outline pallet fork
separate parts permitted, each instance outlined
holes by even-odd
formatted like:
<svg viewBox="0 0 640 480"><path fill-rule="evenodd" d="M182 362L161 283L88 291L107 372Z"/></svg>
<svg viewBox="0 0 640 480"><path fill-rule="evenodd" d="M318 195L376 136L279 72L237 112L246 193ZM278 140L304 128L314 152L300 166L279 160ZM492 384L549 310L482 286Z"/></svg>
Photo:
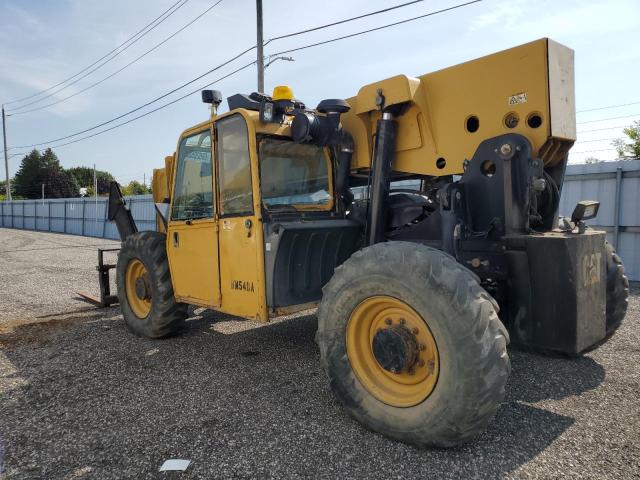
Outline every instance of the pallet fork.
<svg viewBox="0 0 640 480"><path fill-rule="evenodd" d="M109 221L115 222L121 241L123 241L130 235L138 231L136 224L128 207L117 182L113 181L110 185L110 190L107 217ZM118 302L117 295L111 295L109 271L116 268L116 263L105 263L104 258L104 252L119 252L120 248L107 248L105 249L98 249L98 265L95 267L98 272L98 279L100 290L100 296L98 298L85 292L77 292L82 298L100 307L107 307Z"/></svg>

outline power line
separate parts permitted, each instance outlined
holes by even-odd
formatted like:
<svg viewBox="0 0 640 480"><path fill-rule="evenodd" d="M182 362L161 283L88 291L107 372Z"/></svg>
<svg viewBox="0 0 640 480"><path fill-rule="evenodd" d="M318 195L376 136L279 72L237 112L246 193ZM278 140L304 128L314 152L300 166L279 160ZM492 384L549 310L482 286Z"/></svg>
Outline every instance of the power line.
<svg viewBox="0 0 640 480"><path fill-rule="evenodd" d="M617 104L587 109L577 111L576 113L580 113L596 111L610 109L618 108L628 106L636 105L640 104L640 101L636 102L633 102L621 104Z"/></svg>
<svg viewBox="0 0 640 480"><path fill-rule="evenodd" d="M578 154L591 153L601 152L610 151L614 151L617 149L613 148L606 148L608 149L603 149L591 150L574 152L570 151L570 153Z"/></svg>
<svg viewBox="0 0 640 480"><path fill-rule="evenodd" d="M422 2L426 0L414 0L383 9L371 12L357 16L345 19L319 26L271 38L264 43L265 47L270 42L308 33L330 27L342 24L386 12Z"/></svg>
<svg viewBox="0 0 640 480"><path fill-rule="evenodd" d="M94 72L114 59L133 45L157 27L187 3L190 0L178 0L169 10L174 9L167 14L167 11L151 23L151 27L148 26L123 43L94 63L72 76L57 84L38 93L22 99L25 100L44 93L51 92L41 97L15 108L17 110L32 105L52 96L66 89ZM50 91L66 83L63 87L53 92ZM22 100L15 100L5 104L15 103Z"/></svg>
<svg viewBox="0 0 640 480"><path fill-rule="evenodd" d="M23 148L30 148L68 139L96 129L123 118L152 104L191 84L215 71L216 71L255 49L255 45L248 48L226 61L211 69L197 77L146 103L127 112L102 123L86 129L60 138L28 145L16 146L11 147L12 149ZM306 45L295 49L277 53L272 55L278 55L292 51L306 49L384 29L449 11L483 1L481 0L473 0L468 2L456 5L443 9L389 24L324 41ZM54 146L53 148L57 148L75 143L96 136L132 122L166 107L186 98L191 95L217 82L243 70L257 62L253 61L214 81L196 90L143 114L109 128L75 140Z"/></svg>
<svg viewBox="0 0 640 480"><path fill-rule="evenodd" d="M583 140L577 140L576 143L589 143L603 141L612 141L617 139L615 138L604 138L602 139Z"/></svg>
<svg viewBox="0 0 640 480"><path fill-rule="evenodd" d="M172 94L214 72L234 61L257 47L253 46L243 51L226 61L220 64L195 78L148 102L111 119L81 131L55 139L28 145L16 146L10 147L10 149L25 148L30 148L48 144L68 139L96 129L111 123L140 110Z"/></svg>
<svg viewBox="0 0 640 480"><path fill-rule="evenodd" d="M593 120L580 122L577 122L577 125L584 124L593 123L611 120L622 119L627 118L636 117L640 115L640 113L636 113L636 114L621 116L605 118Z"/></svg>
<svg viewBox="0 0 640 480"><path fill-rule="evenodd" d="M24 105L13 111L12 115L24 114L50 107L69 99L89 89L94 87L107 80L142 58L179 33L205 14L222 1L220 0L197 17L165 40L131 62L115 72L101 80L72 95L46 105L23 111L16 111L26 106ZM279 36L268 40L265 45L270 42L303 34L360 19L370 16L375 15L425 1L423 0L415 0L405 3L368 13L315 27ZM83 130L77 134L86 133ZM62 138L54 140L55 141L63 140ZM115 120L122 118L118 116ZM97 125L97 128L104 125ZM13 147L17 149L22 147ZM43 144L49 142L41 142Z"/></svg>
<svg viewBox="0 0 640 480"><path fill-rule="evenodd" d="M180 33L201 18L216 6L224 0L219 0L212 5L174 33L144 53L111 74L92 84L68 96L51 103L23 111L18 111L14 110L10 115L18 115L30 113L50 107L70 99L100 84L113 77L135 63L155 50ZM18 107L19 109L24 107Z"/></svg>
<svg viewBox="0 0 640 480"><path fill-rule="evenodd" d="M110 131L133 122L174 104L212 85L246 69L256 63L256 60L249 63L199 88L173 100L154 109L108 128L92 134L64 143L50 147L50 148L55 149L82 141Z"/></svg>
<svg viewBox="0 0 640 480"><path fill-rule="evenodd" d="M13 100L5 103L7 105L20 102L37 96L47 92L65 83L81 74L112 54L144 32L144 34L135 40L134 43L152 30L145 32L145 31L155 23L162 19L158 24L165 20L168 17L162 18L177 5L184 2L176 8L176 10L182 7L188 0L178 0L173 4L159 16L140 30L106 54L88 66L71 76L54 85L42 90L28 96ZM21 106L15 108L21 108L25 105ZM171 14L176 12L174 10ZM117 55L122 52L118 52Z"/></svg>
<svg viewBox="0 0 640 480"><path fill-rule="evenodd" d="M624 126L619 126L602 128L586 130L582 130L577 132L578 133L586 133L590 132L603 131L617 129L621 129L626 128L629 126L627 125L622 125Z"/></svg>
<svg viewBox="0 0 640 480"><path fill-rule="evenodd" d="M481 0L473 0L468 2L455 5L447 8L399 21L373 28L327 40L306 45L282 51L272 54L274 56L290 53L342 40L365 34L406 23L431 16L460 8L483 1Z"/></svg>

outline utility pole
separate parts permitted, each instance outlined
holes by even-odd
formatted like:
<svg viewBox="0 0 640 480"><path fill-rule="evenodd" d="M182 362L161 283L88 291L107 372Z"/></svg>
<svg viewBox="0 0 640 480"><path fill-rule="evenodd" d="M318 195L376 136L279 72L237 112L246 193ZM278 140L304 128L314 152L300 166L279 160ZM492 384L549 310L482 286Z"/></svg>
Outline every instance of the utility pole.
<svg viewBox="0 0 640 480"><path fill-rule="evenodd" d="M95 208L95 223L97 223L98 200L97 187L98 189L97 181L96 168L95 164L93 165L94 169L94 184L93 182L94 188Z"/></svg>
<svg viewBox="0 0 640 480"><path fill-rule="evenodd" d="M262 4L262 0L256 0L257 31L257 59L258 81L258 93L264 93L264 65L263 44L264 46L263 37L263 25Z"/></svg>
<svg viewBox="0 0 640 480"><path fill-rule="evenodd" d="M40 186L42 186L42 204L44 207L45 191L45 185L44 183Z"/></svg>
<svg viewBox="0 0 640 480"><path fill-rule="evenodd" d="M4 156L5 161L6 181L6 201L12 201L11 192L11 187L9 171L8 163L8 159L6 133L6 123L4 105L2 105L2 122L3 134Z"/></svg>

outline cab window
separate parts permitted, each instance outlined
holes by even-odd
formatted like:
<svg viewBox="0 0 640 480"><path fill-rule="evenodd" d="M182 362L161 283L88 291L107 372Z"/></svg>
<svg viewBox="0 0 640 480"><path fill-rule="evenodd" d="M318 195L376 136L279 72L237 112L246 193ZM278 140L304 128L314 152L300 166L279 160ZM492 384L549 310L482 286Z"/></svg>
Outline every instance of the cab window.
<svg viewBox="0 0 640 480"><path fill-rule="evenodd" d="M247 125L242 115L233 115L222 120L217 123L217 153L220 199L220 214L225 216L236 215L248 215L253 213L253 203L251 173Z"/></svg>
<svg viewBox="0 0 640 480"><path fill-rule="evenodd" d="M188 220L212 217L214 212L213 207L213 193L211 131L208 130L183 138L179 145L175 187L171 215L172 220Z"/></svg>
<svg viewBox="0 0 640 480"><path fill-rule="evenodd" d="M286 140L267 138L260 143L260 165L261 191L263 203L268 207L275 207L279 205L293 205L297 206L314 205L324 205L328 203L331 197L329 183L328 160L322 147L311 144L301 144Z"/></svg>

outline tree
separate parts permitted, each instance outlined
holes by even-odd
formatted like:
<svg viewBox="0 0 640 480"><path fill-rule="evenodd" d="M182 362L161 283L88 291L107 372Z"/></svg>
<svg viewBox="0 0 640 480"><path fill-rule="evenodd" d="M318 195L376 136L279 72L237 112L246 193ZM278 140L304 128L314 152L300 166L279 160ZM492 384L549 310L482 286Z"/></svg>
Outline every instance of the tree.
<svg viewBox="0 0 640 480"><path fill-rule="evenodd" d="M122 187L122 191L123 195L140 195L152 193L150 188L135 180L133 180L126 185Z"/></svg>
<svg viewBox="0 0 640 480"><path fill-rule="evenodd" d="M49 148L42 154L35 149L23 158L21 165L14 178L15 194L27 198L39 198L42 194L42 185L45 184L45 196L48 198L58 198L77 197L79 194L79 187L75 178L63 169L55 153Z"/></svg>
<svg viewBox="0 0 640 480"><path fill-rule="evenodd" d="M74 167L66 170L74 176L80 186L81 187L88 188L89 195L93 195L94 169L87 167ZM98 195L109 194L109 186L111 181L114 181L114 177L109 172L97 170L96 175L98 191Z"/></svg>
<svg viewBox="0 0 640 480"><path fill-rule="evenodd" d="M2 201L6 200L7 195L6 188L6 181L4 180L0 180L0 201ZM12 177L11 182L11 188L12 198L13 200L17 200L22 199L22 197L18 195L16 195L15 191L15 187L14 180Z"/></svg>
<svg viewBox="0 0 640 480"><path fill-rule="evenodd" d="M625 159L640 159L640 121L635 121L631 126L623 129L623 133L628 137L626 139L620 138L613 141L612 144L615 148L620 158Z"/></svg>
<svg viewBox="0 0 640 480"><path fill-rule="evenodd" d="M592 164L601 163L604 161L592 156L591 156L586 158L585 161L586 164Z"/></svg>

